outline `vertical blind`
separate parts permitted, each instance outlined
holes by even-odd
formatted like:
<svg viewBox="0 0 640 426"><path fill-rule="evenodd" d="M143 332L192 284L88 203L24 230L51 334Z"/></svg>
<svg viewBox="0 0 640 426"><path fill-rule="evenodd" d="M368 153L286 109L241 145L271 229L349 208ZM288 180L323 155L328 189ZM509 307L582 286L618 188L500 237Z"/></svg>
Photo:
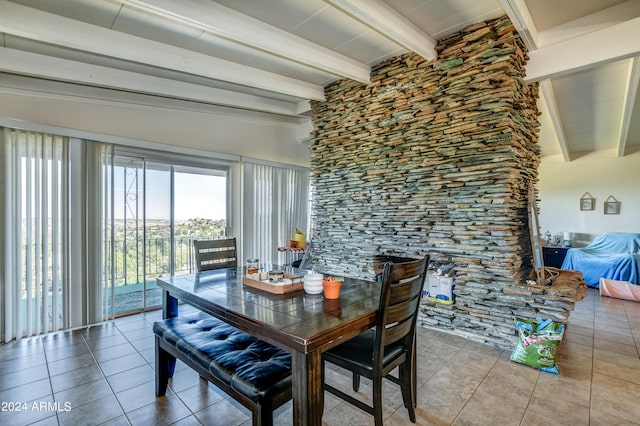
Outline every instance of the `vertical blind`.
<svg viewBox="0 0 640 426"><path fill-rule="evenodd" d="M114 317L113 261L116 255L114 251L113 145L43 133L4 128L0 134L3 147L1 157L4 192L2 198L4 236L0 288L2 292L2 339L9 340L98 322ZM234 202L232 208L239 211L242 218L234 228L242 238L244 256L257 257L263 262L278 263L277 247L288 244L296 228L308 230L309 172L305 170L271 165L242 162L237 164L242 183L237 187L239 205Z"/></svg>
<svg viewBox="0 0 640 426"><path fill-rule="evenodd" d="M292 238L296 228L307 231L309 195L309 172L307 171L261 164L243 163L244 176L243 183L244 188L243 213L243 252L245 256L259 258L261 262L270 263L277 263L277 247L285 245Z"/></svg>
<svg viewBox="0 0 640 426"><path fill-rule="evenodd" d="M4 224L5 233L4 250L5 254L4 283L4 338L8 340L65 328L68 322L69 252L69 146L67 137L9 129L4 129L4 179L5 183Z"/></svg>
<svg viewBox="0 0 640 426"><path fill-rule="evenodd" d="M85 302L87 309L87 323L94 323L115 318L115 295L113 283L113 260L116 252L113 243L114 224L113 219L113 146L107 143L97 142L86 143L85 169L84 169L86 188L86 220L88 225L84 231L86 235L86 254L85 277L87 294Z"/></svg>

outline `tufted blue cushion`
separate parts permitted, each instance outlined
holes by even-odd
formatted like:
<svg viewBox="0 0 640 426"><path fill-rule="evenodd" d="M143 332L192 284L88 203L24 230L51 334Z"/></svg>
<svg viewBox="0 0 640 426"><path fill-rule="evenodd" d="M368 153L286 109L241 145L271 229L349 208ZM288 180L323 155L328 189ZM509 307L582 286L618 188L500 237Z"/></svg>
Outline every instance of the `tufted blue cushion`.
<svg viewBox="0 0 640 426"><path fill-rule="evenodd" d="M191 336L198 332L203 333L207 333L213 330L217 339L222 339L238 330L231 326L215 318L201 312L190 315L171 318L158 322L154 323L153 328L154 333L162 338L168 343L175 346L179 340L187 336Z"/></svg>
<svg viewBox="0 0 640 426"><path fill-rule="evenodd" d="M214 376L231 386L237 391L256 401L267 399L291 386L291 357L288 352L260 340L204 313L172 318L154 323L153 331L166 342L176 347L177 350L207 370Z"/></svg>
<svg viewBox="0 0 640 426"><path fill-rule="evenodd" d="M244 351L238 352L236 357L229 353L217 361L224 368L235 368L235 373L231 379L231 386L239 392L244 394L255 400L269 399L272 394L277 394L291 387L291 356L289 352L275 347L263 341L258 340Z"/></svg>

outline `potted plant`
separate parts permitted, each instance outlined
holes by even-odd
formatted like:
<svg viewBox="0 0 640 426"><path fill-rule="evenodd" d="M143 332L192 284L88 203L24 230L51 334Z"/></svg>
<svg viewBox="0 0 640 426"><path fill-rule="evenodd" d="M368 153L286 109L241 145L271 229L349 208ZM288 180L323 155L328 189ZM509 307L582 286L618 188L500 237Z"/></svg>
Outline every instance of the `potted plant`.
<svg viewBox="0 0 640 426"><path fill-rule="evenodd" d="M341 282L334 277L330 276L323 280L323 285L324 295L326 299L338 299L340 294Z"/></svg>

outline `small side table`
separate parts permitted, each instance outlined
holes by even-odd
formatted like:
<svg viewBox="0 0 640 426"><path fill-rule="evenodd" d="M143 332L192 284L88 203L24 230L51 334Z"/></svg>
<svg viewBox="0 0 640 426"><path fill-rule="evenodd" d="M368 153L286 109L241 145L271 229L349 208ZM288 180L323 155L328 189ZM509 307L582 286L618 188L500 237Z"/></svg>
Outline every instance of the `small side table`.
<svg viewBox="0 0 640 426"><path fill-rule="evenodd" d="M287 265L291 264L300 257L300 254L303 254L303 258L306 254L307 248L289 247L277 247L277 252L285 254L285 262L278 261L280 264Z"/></svg>
<svg viewBox="0 0 640 426"><path fill-rule="evenodd" d="M561 268L563 262L569 249L568 247L542 246L544 266L547 267Z"/></svg>

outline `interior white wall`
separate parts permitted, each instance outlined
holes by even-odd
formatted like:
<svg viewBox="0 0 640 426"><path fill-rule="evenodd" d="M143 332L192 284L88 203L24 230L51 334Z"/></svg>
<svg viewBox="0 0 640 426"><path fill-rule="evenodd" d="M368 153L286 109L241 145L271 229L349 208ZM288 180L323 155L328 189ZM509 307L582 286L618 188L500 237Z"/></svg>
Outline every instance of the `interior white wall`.
<svg viewBox="0 0 640 426"><path fill-rule="evenodd" d="M307 144L298 141L301 126L300 119L248 112L213 106L198 106L166 100L167 107L59 96L41 95L15 91L15 93L0 93L0 117L7 118L125 138L227 154L231 154L305 167L309 166L309 150Z"/></svg>
<svg viewBox="0 0 640 426"><path fill-rule="evenodd" d="M564 232L572 232L574 246L584 246L596 236L606 232L627 232L640 233L640 152L620 158L601 155L586 156L569 162L563 162L555 158L543 158L539 170L540 226L542 235L548 230L554 235L560 235ZM612 194L621 204L620 215L604 214L604 202ZM591 211L580 211L580 198L588 191L595 200L595 209Z"/></svg>

